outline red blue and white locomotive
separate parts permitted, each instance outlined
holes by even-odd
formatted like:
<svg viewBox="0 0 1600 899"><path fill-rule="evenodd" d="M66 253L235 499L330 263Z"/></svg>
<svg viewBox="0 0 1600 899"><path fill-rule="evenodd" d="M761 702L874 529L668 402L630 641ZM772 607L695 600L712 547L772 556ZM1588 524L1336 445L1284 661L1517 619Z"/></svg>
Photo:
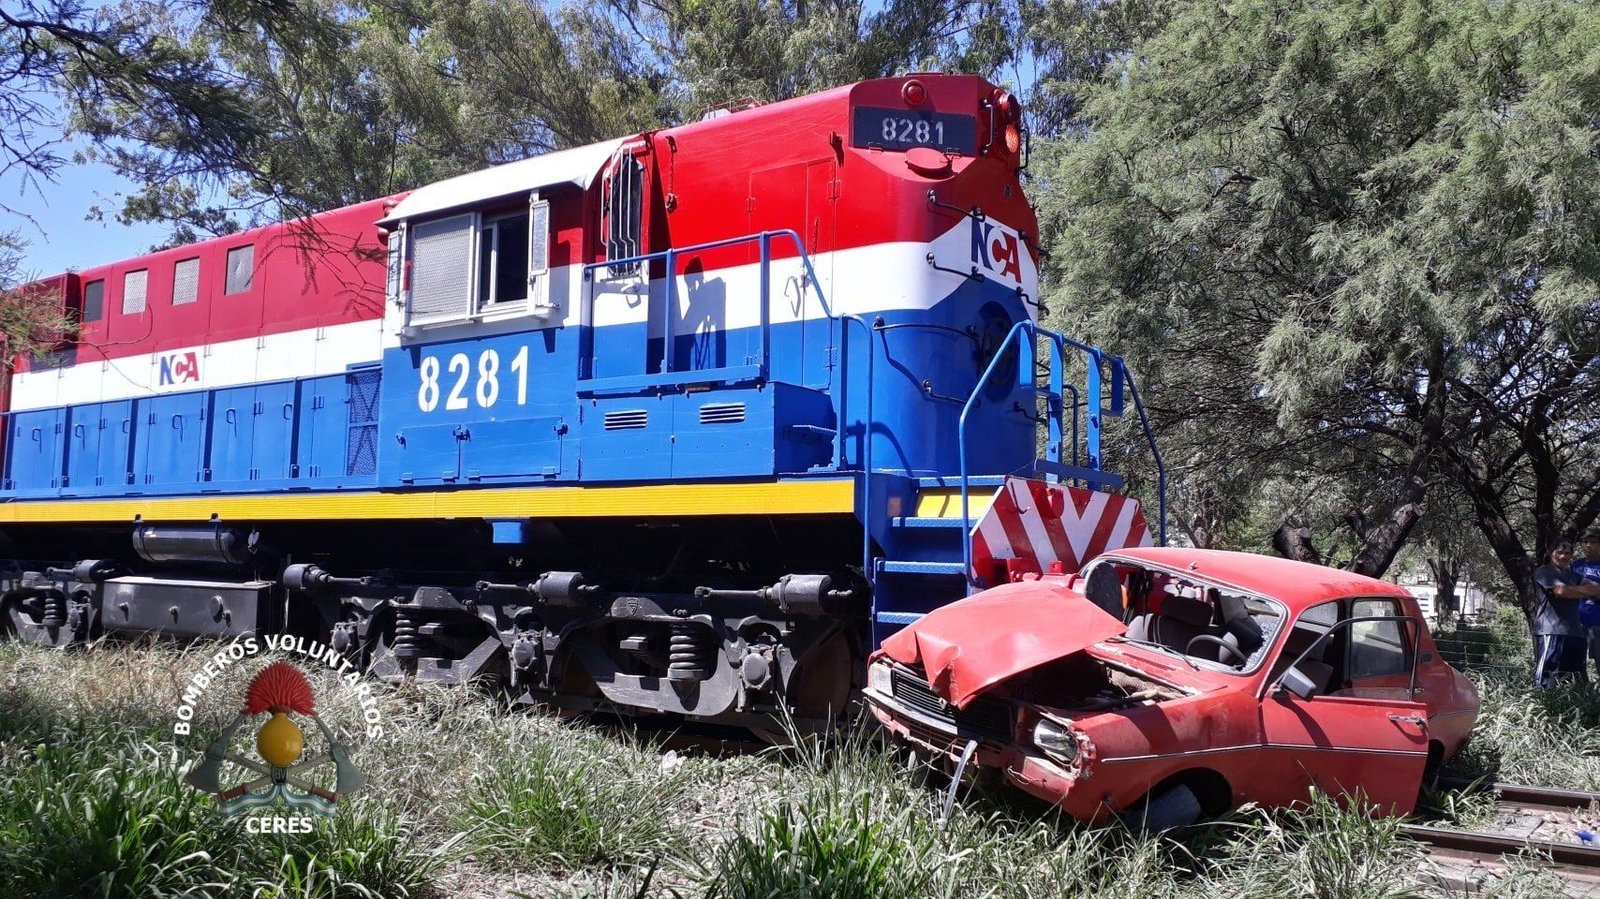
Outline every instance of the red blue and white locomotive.
<svg viewBox="0 0 1600 899"><path fill-rule="evenodd" d="M526 696L574 709L613 708L757 725L784 699L808 718L842 707L876 638L980 584L1151 539L1136 503L1122 502L1097 456L1101 416L1121 413L1126 375L1119 360L1037 328L1036 222L1017 175L1025 164L1021 109L1013 96L975 76L920 75L877 80L495 167L367 203L62 276L43 285L80 323L56 353L20 361L5 388L4 617L14 636L58 645L109 631L226 636L249 631L304 631L364 660L377 675L452 680L497 676ZM1072 512L1006 499L1005 474L1078 482ZM1063 383L1067 356L1085 358L1086 384Z"/></svg>

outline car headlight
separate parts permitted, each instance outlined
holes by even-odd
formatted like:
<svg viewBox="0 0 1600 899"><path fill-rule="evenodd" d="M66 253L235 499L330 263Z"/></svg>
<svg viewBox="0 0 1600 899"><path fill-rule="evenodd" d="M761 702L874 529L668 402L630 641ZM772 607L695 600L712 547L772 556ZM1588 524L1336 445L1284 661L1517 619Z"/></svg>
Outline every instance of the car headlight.
<svg viewBox="0 0 1600 899"><path fill-rule="evenodd" d="M878 662L869 666L868 675L868 690L887 696L892 695L891 678L892 670L890 665L885 662Z"/></svg>
<svg viewBox="0 0 1600 899"><path fill-rule="evenodd" d="M1032 735L1033 743L1049 757L1064 764L1071 764L1076 760L1079 750L1078 740L1072 731L1049 719L1042 719L1035 727Z"/></svg>

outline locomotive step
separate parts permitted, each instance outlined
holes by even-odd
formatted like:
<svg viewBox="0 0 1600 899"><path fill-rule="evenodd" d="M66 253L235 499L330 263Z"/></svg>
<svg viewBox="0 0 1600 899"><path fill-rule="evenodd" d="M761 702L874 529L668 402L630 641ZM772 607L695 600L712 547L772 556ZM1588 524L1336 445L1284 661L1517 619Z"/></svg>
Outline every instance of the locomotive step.
<svg viewBox="0 0 1600 899"><path fill-rule="evenodd" d="M879 573L908 574L943 575L963 576L965 571L965 565L961 562L941 562L882 560L877 565Z"/></svg>
<svg viewBox="0 0 1600 899"><path fill-rule="evenodd" d="M950 517L924 517L902 516L891 518L891 526L899 528L921 529L926 528L961 528L965 522L960 516ZM979 516L974 515L973 519L974 523Z"/></svg>
<svg viewBox="0 0 1600 899"><path fill-rule="evenodd" d="M925 613L917 612L892 612L887 611L876 613L874 617L877 623L896 625L906 625L914 623L924 617Z"/></svg>
<svg viewBox="0 0 1600 899"><path fill-rule="evenodd" d="M915 480L919 488L937 488L960 487L962 482L958 474L948 476L920 477ZM996 487L1002 485L1005 480L1005 475L974 475L968 477L967 482L970 487Z"/></svg>

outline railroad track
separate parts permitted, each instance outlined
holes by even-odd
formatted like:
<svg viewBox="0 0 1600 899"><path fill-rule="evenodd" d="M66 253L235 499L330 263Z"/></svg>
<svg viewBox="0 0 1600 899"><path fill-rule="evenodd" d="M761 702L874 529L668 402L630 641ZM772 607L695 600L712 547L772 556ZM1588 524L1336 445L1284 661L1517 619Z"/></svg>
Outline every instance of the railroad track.
<svg viewBox="0 0 1600 899"><path fill-rule="evenodd" d="M1600 845L1590 845L1560 833L1564 826L1571 827L1583 811L1591 812L1593 818L1600 818L1600 793L1496 783L1484 783L1446 779L1440 786L1493 793L1507 827L1494 831L1471 831L1409 823L1401 825L1401 833L1429 846L1435 876L1450 888L1469 894L1482 889L1488 880L1505 870L1508 859L1523 856L1542 860L1540 866L1567 881L1577 895L1600 895Z"/></svg>

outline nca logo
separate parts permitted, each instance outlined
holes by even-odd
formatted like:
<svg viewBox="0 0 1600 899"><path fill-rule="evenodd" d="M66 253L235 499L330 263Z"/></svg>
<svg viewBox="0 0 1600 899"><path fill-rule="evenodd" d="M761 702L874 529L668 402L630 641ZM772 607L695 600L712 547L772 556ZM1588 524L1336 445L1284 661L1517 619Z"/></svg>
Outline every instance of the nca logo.
<svg viewBox="0 0 1600 899"><path fill-rule="evenodd" d="M974 267L980 267L1003 278L1018 283L1022 282L1019 234L1004 225L992 220L980 220L974 217L971 223L971 260Z"/></svg>
<svg viewBox="0 0 1600 899"><path fill-rule="evenodd" d="M201 380L198 361L195 351L188 352L170 354L159 358L159 384L165 386Z"/></svg>

